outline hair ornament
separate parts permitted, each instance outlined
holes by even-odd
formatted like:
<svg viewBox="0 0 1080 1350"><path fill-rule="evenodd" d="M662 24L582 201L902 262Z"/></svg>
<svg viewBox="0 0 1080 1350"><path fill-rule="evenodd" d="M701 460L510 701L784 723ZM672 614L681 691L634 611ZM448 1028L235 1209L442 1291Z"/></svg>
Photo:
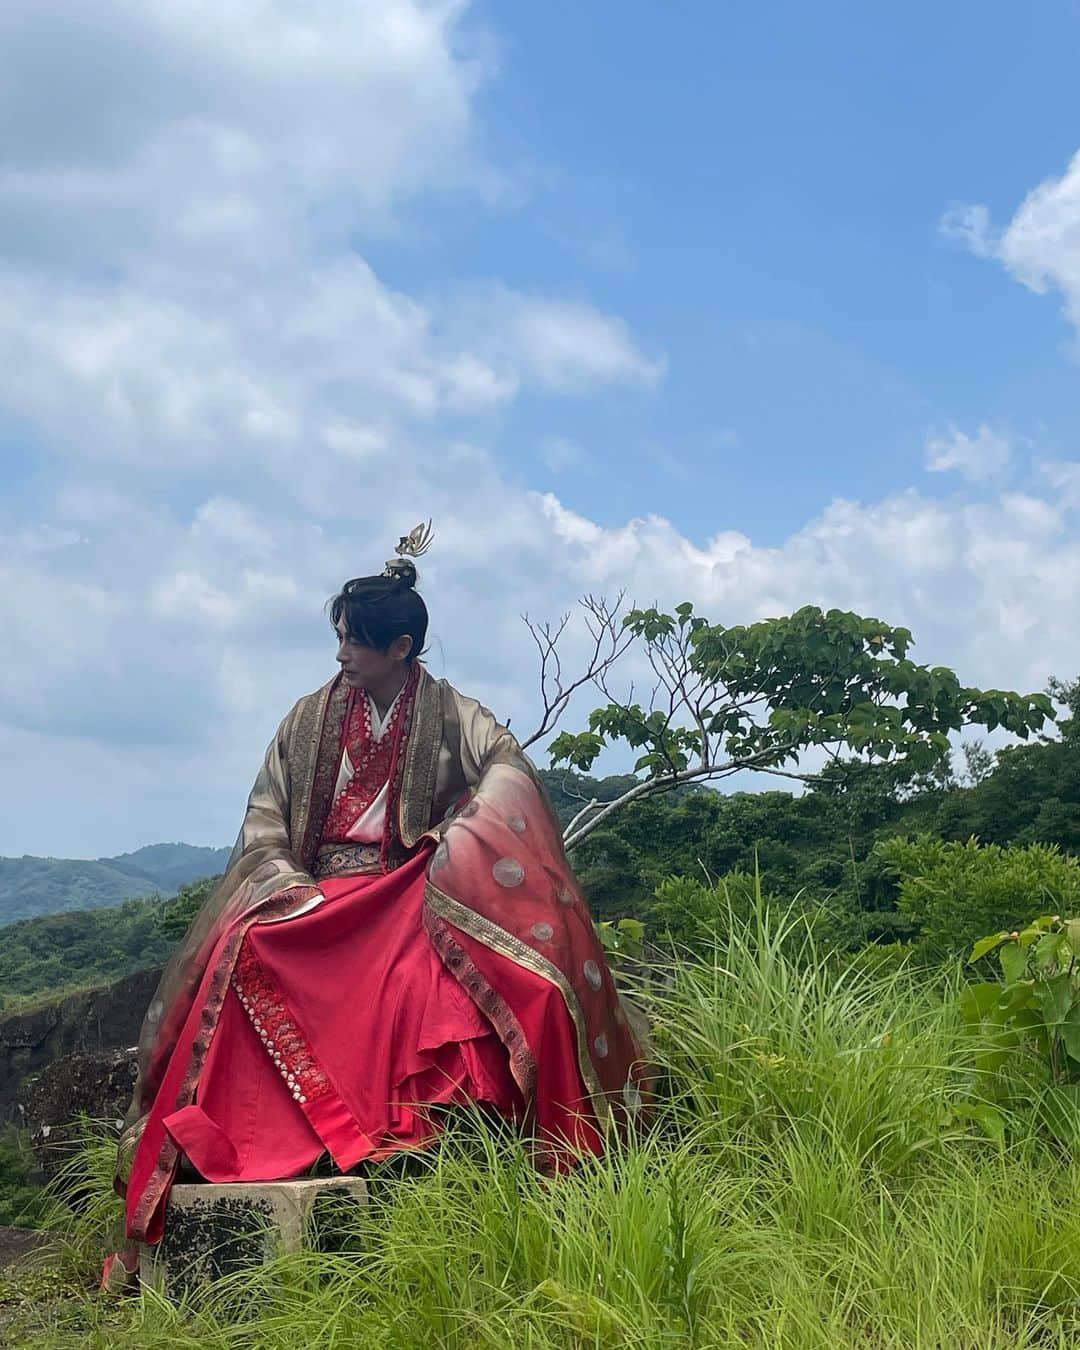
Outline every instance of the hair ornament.
<svg viewBox="0 0 1080 1350"><path fill-rule="evenodd" d="M431 520L425 523L421 522L409 534L401 536L394 550L399 556L386 562L383 575L389 577L395 577L411 585L416 575L416 570L410 559L419 557L426 553L434 537Z"/></svg>

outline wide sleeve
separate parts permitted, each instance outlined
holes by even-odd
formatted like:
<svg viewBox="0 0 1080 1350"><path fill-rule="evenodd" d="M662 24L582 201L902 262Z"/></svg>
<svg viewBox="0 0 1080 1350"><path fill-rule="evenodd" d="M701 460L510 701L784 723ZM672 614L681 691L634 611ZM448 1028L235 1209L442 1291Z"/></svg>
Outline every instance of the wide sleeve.
<svg viewBox="0 0 1080 1350"><path fill-rule="evenodd" d="M535 778L534 767L509 729L497 721L493 713L474 699L468 698L453 691L460 731L460 767L466 786L471 788L478 786L486 770L496 763L508 763L525 770Z"/></svg>
<svg viewBox="0 0 1080 1350"><path fill-rule="evenodd" d="M254 889L247 902L256 903L280 888L313 883L312 877L297 860L289 832L291 787L288 757L288 747L296 714L295 708L282 723L267 750L248 799L244 818L224 880L249 881Z"/></svg>

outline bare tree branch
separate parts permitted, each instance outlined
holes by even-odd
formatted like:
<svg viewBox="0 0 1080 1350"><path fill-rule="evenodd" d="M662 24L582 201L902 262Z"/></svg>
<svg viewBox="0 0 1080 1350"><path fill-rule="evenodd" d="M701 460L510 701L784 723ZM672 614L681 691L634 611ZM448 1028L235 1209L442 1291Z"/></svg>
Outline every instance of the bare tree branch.
<svg viewBox="0 0 1080 1350"><path fill-rule="evenodd" d="M522 616L540 655L540 690L543 713L538 728L520 743L525 750L552 731L565 712L574 693L586 684L595 683L627 649L634 641L633 633L620 627L618 620L625 594L621 591L612 605L603 598L587 595L578 603L585 612L585 625L592 639L592 649L587 655L584 670L573 679L565 679L563 672L560 646L571 616L565 614L557 625L536 622L526 614Z"/></svg>
<svg viewBox="0 0 1080 1350"><path fill-rule="evenodd" d="M570 836L583 818L592 810L597 808L600 804L599 799L594 798L577 812L567 825L564 831L564 836Z"/></svg>

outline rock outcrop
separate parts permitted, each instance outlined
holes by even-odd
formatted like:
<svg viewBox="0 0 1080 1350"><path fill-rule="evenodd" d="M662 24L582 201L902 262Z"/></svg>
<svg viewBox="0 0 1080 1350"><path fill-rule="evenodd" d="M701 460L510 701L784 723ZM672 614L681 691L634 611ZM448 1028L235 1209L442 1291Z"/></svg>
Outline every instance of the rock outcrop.
<svg viewBox="0 0 1080 1350"><path fill-rule="evenodd" d="M105 987L76 994L0 1020L0 1122L26 1130L35 1146L41 1176L47 1178L68 1153L64 1145L80 1134L79 1116L118 1123L127 1109L135 1077L135 1045L145 1010L154 994L160 971L144 971Z"/></svg>
<svg viewBox="0 0 1080 1350"><path fill-rule="evenodd" d="M142 971L99 989L83 992L0 1019L0 1122L26 1125L24 1102L29 1081L71 1056L97 1056L135 1046L144 1014L158 982L160 971ZM93 1103L89 1100L85 1107L76 1107L94 1114Z"/></svg>

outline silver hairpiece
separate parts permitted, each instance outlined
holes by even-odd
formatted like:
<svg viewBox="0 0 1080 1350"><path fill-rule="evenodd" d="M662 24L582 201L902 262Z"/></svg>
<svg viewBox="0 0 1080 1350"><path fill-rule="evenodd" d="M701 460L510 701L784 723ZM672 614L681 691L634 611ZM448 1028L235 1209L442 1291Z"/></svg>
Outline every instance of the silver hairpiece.
<svg viewBox="0 0 1080 1350"><path fill-rule="evenodd" d="M384 576L394 576L405 570L409 565L404 560L408 558L417 558L426 553L434 537L431 519L426 524L421 522L409 534L401 536L395 548L398 557L387 561L384 571Z"/></svg>

